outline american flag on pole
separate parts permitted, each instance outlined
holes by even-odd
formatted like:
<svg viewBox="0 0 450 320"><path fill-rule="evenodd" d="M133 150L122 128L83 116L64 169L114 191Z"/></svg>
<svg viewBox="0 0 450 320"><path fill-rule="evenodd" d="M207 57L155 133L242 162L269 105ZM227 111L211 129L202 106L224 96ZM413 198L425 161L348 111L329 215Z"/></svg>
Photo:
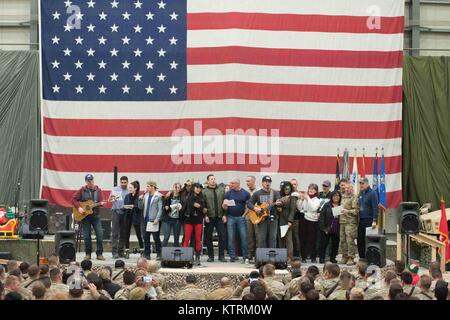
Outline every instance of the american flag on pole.
<svg viewBox="0 0 450 320"><path fill-rule="evenodd" d="M113 186L113 167L117 166L120 174L144 183L150 179L156 180L161 190L168 190L173 183L191 178L203 182L209 172L215 173L218 181L227 182L236 175L243 181L248 174L260 176L271 172L275 189L280 181L297 178L303 191L310 182L320 183L334 176L336 149L366 149L367 166L372 166L376 147L385 147L387 203L395 207L401 199L402 65L404 2L396 0L314 0L154 0L70 1L40 0L43 139L42 196L59 205L69 206L72 193L84 184L84 174L93 173L97 184L107 193ZM182 139L192 147L179 146Z"/></svg>

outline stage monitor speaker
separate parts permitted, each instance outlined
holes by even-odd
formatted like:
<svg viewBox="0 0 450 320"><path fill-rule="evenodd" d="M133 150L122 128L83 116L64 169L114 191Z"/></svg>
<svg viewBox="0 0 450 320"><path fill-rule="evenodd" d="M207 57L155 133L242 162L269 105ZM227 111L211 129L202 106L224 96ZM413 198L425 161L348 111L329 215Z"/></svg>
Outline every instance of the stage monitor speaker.
<svg viewBox="0 0 450 320"><path fill-rule="evenodd" d="M162 247L162 260L161 265L162 267L179 268L192 268L193 262L193 247Z"/></svg>
<svg viewBox="0 0 450 320"><path fill-rule="evenodd" d="M29 225L30 224L24 223L23 222L19 230L19 237L20 235L22 239L35 239L33 240L39 239L43 239L44 237L44 233L41 231L31 231Z"/></svg>
<svg viewBox="0 0 450 320"><path fill-rule="evenodd" d="M111 240L111 234L112 230L111 221L110 219L101 219L101 224L103 232L103 240Z"/></svg>
<svg viewBox="0 0 450 320"><path fill-rule="evenodd" d="M68 229L67 226L67 215L63 212L50 212L48 215L49 219L48 220L48 234L52 234L51 235L55 234L59 231L63 231Z"/></svg>
<svg viewBox="0 0 450 320"><path fill-rule="evenodd" d="M29 225L30 231L41 231L46 232L48 229L48 200L44 199L31 199L30 202Z"/></svg>
<svg viewBox="0 0 450 320"><path fill-rule="evenodd" d="M399 205L399 210L400 214L399 225L400 233L410 235L418 234L420 231L420 221L419 204L416 202L401 202Z"/></svg>
<svg viewBox="0 0 450 320"><path fill-rule="evenodd" d="M379 234L366 235L366 258L368 265L376 265L381 268L386 266L386 236Z"/></svg>
<svg viewBox="0 0 450 320"><path fill-rule="evenodd" d="M256 253L256 260L255 265L257 268L268 263L272 264L279 269L283 269L287 268L287 248L257 248Z"/></svg>
<svg viewBox="0 0 450 320"><path fill-rule="evenodd" d="M74 231L58 231L55 235L55 255L59 256L60 262L64 264L68 264L73 261L76 261L76 232Z"/></svg>
<svg viewBox="0 0 450 320"><path fill-rule="evenodd" d="M12 253L10 252L0 252L0 259L7 260L12 260Z"/></svg>

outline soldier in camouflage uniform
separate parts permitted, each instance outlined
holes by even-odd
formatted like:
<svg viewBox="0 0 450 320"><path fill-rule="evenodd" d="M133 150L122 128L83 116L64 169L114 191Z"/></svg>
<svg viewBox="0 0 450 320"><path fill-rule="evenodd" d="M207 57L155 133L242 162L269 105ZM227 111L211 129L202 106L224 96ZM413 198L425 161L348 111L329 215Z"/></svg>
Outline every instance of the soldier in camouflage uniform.
<svg viewBox="0 0 450 320"><path fill-rule="evenodd" d="M349 272L345 271L343 272L342 272L339 278L340 280L339 285L336 290L329 295L328 300L348 300L350 292L354 285L354 281L353 277Z"/></svg>
<svg viewBox="0 0 450 320"><path fill-rule="evenodd" d="M315 286L316 290L318 290L320 294L324 295L327 298L337 287L339 283L339 281L340 269L338 265L334 263L328 263L325 268L324 276L325 277L321 280L316 281L316 285Z"/></svg>
<svg viewBox="0 0 450 320"><path fill-rule="evenodd" d="M61 271L58 268L54 268L50 270L50 272L51 286L45 295L49 296L53 295L57 293L63 293L67 294L69 290L69 288L67 285L63 284Z"/></svg>
<svg viewBox="0 0 450 320"><path fill-rule="evenodd" d="M302 274L300 269L295 269L291 270L292 279L289 283L285 285L285 293L284 298L285 300L289 300L297 294L299 290L300 282Z"/></svg>
<svg viewBox="0 0 450 320"><path fill-rule="evenodd" d="M221 287L209 293L207 297L207 300L227 300L231 298L234 291L233 287L232 287L230 279L226 277L223 277L220 281L220 285Z"/></svg>
<svg viewBox="0 0 450 320"><path fill-rule="evenodd" d="M342 256L341 264L346 264L350 266L355 264L354 260L356 253L356 246L355 241L357 238L359 207L359 197L353 194L352 186L350 183L346 183L345 192L342 197L341 204L343 207L342 213L339 217L340 231L340 241Z"/></svg>
<svg viewBox="0 0 450 320"><path fill-rule="evenodd" d="M159 271L159 265L157 261L152 260L148 262L148 272L149 276L153 278L157 278L160 284L161 288L165 291L167 291L167 284L166 277L157 271Z"/></svg>
<svg viewBox="0 0 450 320"><path fill-rule="evenodd" d="M123 281L124 285L123 288L116 292L115 297L114 295L114 300L128 300L129 298L129 294L136 286L135 282L136 278L135 273L130 270L125 270L123 273Z"/></svg>
<svg viewBox="0 0 450 320"><path fill-rule="evenodd" d="M400 276L402 283L404 293L408 294L408 296L412 296L419 291L416 287L412 285L413 280L412 275L409 271L403 271Z"/></svg>
<svg viewBox="0 0 450 320"><path fill-rule="evenodd" d="M204 290L196 286L196 277L193 275L189 275L187 276L186 277L186 286L177 293L175 297L176 300L206 300L207 298L207 292Z"/></svg>
<svg viewBox="0 0 450 320"><path fill-rule="evenodd" d="M417 293L413 295L421 300L436 300L436 299L433 293L430 289L432 281L432 278L428 275L425 274L420 277L419 285L419 289Z"/></svg>
<svg viewBox="0 0 450 320"><path fill-rule="evenodd" d="M32 294L31 290L21 287L21 282L19 278L13 275L10 275L6 278L5 282L5 286L4 293L5 297L8 293L12 292L16 292L20 294L21 294L23 300L32 300Z"/></svg>

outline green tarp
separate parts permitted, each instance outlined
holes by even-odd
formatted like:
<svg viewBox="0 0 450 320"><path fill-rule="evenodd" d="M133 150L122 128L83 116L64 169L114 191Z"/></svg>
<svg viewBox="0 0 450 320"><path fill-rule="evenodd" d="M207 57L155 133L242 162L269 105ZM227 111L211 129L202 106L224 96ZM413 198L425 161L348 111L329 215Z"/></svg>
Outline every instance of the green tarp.
<svg viewBox="0 0 450 320"><path fill-rule="evenodd" d="M0 204L14 205L16 200L16 192L18 183L20 183L20 190L17 201L20 206L27 205L30 199L39 197L41 154L41 125L39 105L39 55L37 51L0 51Z"/></svg>
<svg viewBox="0 0 450 320"><path fill-rule="evenodd" d="M403 75L404 104L403 109L403 200L416 201L420 203L431 202L434 209L438 209L441 196L445 197L448 207L450 203L450 72L449 57L405 57ZM39 59L37 51L0 51L0 203L14 204L16 183L21 182L21 189L19 197L19 205L25 204L31 199L39 196L41 153L39 94Z"/></svg>
<svg viewBox="0 0 450 320"><path fill-rule="evenodd" d="M403 192L404 200L415 201L421 204L428 202L433 204L432 211L439 209L441 196L446 200L446 205L450 207L450 57L404 57L403 90L404 94L403 103Z"/></svg>

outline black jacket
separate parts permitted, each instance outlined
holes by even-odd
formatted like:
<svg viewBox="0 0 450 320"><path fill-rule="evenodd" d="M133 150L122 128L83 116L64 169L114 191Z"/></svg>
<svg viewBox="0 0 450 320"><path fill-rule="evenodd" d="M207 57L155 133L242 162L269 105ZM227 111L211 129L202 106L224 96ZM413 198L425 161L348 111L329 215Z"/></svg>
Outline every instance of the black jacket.
<svg viewBox="0 0 450 320"><path fill-rule="evenodd" d="M321 231L325 232L325 231L329 232L330 230L333 219L332 204L328 201L323 207L320 213L319 220L319 227Z"/></svg>
<svg viewBox="0 0 450 320"><path fill-rule="evenodd" d="M184 223L189 224L203 224L203 209L205 208L205 204L204 199L202 194L196 195L195 193L191 193L187 198L183 205L183 209ZM200 208L195 208L194 205L196 203L200 204Z"/></svg>
<svg viewBox="0 0 450 320"><path fill-rule="evenodd" d="M133 197L131 193L130 193L125 196L124 201L124 205L134 205L134 209L125 209L125 214L129 214L132 215L132 221L133 225L139 225L141 221L142 211L142 210L138 208L139 206L139 195L137 194Z"/></svg>

